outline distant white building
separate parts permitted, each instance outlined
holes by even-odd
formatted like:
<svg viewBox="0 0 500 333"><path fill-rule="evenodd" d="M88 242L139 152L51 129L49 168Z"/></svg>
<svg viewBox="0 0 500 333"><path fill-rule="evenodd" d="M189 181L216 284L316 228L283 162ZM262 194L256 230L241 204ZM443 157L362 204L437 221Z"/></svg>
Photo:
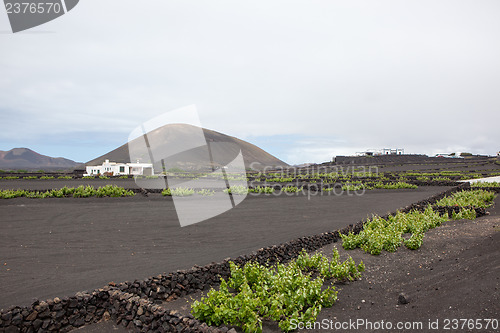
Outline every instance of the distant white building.
<svg viewBox="0 0 500 333"><path fill-rule="evenodd" d="M116 176L123 175L144 175L146 176L154 174L154 169L152 163L126 163L110 162L109 160L105 160L102 165L98 166L86 166L86 172L83 176L93 176L104 175L104 174Z"/></svg>
<svg viewBox="0 0 500 333"><path fill-rule="evenodd" d="M391 155L404 155L404 149L400 148L396 149L388 148L384 148L380 150L372 149L370 149L366 151L362 152L358 152L357 151L356 156L372 156Z"/></svg>
<svg viewBox="0 0 500 333"><path fill-rule="evenodd" d="M403 155L404 153L404 149L399 148L399 149L384 148L383 150L382 148L382 155Z"/></svg>
<svg viewBox="0 0 500 333"><path fill-rule="evenodd" d="M464 157L460 155L463 153L459 152L454 152L456 153L439 153L434 156L435 157L453 158L464 158Z"/></svg>

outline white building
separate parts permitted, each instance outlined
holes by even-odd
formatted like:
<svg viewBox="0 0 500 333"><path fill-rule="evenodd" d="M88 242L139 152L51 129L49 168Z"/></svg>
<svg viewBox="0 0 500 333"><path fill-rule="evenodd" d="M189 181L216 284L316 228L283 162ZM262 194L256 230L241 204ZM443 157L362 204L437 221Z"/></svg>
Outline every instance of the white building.
<svg viewBox="0 0 500 333"><path fill-rule="evenodd" d="M396 149L389 148L385 148L383 149L382 150L382 155L403 155L404 153L404 149L400 148Z"/></svg>
<svg viewBox="0 0 500 333"><path fill-rule="evenodd" d="M83 176L96 176L105 174L113 176L126 175L154 175L154 169L152 163L126 163L110 162L109 160L105 160L102 165L98 166L86 166L86 174Z"/></svg>
<svg viewBox="0 0 500 333"><path fill-rule="evenodd" d="M383 148L385 149L378 150L374 149L370 149L366 151L362 152L358 152L357 151L356 156L372 156L391 155L404 155L404 149L400 148L396 149L388 148Z"/></svg>

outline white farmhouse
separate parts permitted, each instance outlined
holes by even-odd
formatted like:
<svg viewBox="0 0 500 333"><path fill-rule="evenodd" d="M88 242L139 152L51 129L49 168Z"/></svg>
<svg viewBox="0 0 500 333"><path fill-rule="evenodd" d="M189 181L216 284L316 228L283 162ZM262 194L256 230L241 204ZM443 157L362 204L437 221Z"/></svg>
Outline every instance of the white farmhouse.
<svg viewBox="0 0 500 333"><path fill-rule="evenodd" d="M404 149L400 148L396 149L388 148L383 148L385 149L378 150L374 149L370 149L366 151L356 153L356 156L372 156L391 155L404 155Z"/></svg>
<svg viewBox="0 0 500 333"><path fill-rule="evenodd" d="M153 165L150 163L128 163L110 162L109 160L105 160L102 165L98 166L86 166L86 174L83 176L96 176L100 175L105 174L116 176L123 175L144 175L146 176L155 174L154 173Z"/></svg>

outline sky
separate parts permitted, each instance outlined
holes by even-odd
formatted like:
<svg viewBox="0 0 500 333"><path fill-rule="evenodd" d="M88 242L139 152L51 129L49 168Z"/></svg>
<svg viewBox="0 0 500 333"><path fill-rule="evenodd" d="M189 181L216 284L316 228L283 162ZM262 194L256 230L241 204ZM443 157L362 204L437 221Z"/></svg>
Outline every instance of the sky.
<svg viewBox="0 0 500 333"><path fill-rule="evenodd" d="M42 154L85 162L126 143L130 132L142 123L163 113L193 104L197 106L202 126L251 142L290 164L330 161L336 155L350 155L367 149L404 148L406 153L432 154L458 151L495 155L500 149L500 2L496 0L405 0L300 0L238 0L157 0L141 1L119 0L82 0L72 11L46 24L15 34L11 31L6 11L0 8L0 150L28 147Z"/></svg>

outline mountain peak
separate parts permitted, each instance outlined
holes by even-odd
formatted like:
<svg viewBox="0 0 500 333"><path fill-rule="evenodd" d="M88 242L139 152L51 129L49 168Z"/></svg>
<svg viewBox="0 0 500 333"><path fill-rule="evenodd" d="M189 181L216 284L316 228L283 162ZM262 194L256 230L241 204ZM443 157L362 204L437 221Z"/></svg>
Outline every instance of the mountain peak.
<svg viewBox="0 0 500 333"><path fill-rule="evenodd" d="M14 148L8 151L0 151L0 169L9 169L13 170L18 169L28 169L32 170L47 169L71 169L80 166L80 164L68 159L58 157L58 158L51 157L40 154L28 148L23 147L19 148Z"/></svg>
<svg viewBox="0 0 500 333"><path fill-rule="evenodd" d="M288 166L288 164L279 159L256 146L248 142L216 131L185 124L170 124L154 129L147 133L148 140L155 143L157 150L162 151L161 147L170 145L175 146L182 144L183 140L191 135L198 136L201 128L207 144L228 143L233 145L227 145L219 149L217 156L222 161L230 162L235 158L238 152L236 146L241 151L246 167L258 168ZM124 163L130 162L129 147L129 142L97 158L86 163L88 165L100 165L106 160ZM194 149L184 155L182 152L177 154L177 161L185 161L184 164L189 165L202 165L204 162L204 148L201 146L199 150ZM130 144L135 145L143 138L131 140ZM157 165L154 169L161 169L163 165ZM233 147L233 149L228 149L228 147ZM158 160L154 163L160 163Z"/></svg>

